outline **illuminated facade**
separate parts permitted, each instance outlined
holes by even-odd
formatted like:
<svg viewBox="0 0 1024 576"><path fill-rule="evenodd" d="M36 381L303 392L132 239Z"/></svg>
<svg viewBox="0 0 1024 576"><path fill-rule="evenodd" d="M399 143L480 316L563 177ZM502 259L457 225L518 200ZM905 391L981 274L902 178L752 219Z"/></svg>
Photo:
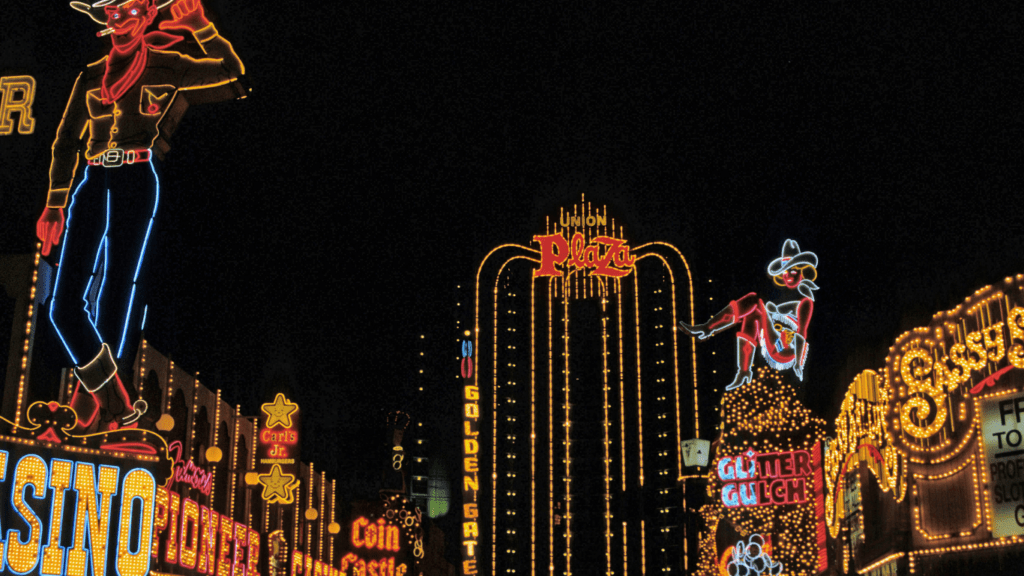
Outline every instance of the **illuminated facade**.
<svg viewBox="0 0 1024 576"><path fill-rule="evenodd" d="M1021 489L1024 419L1024 273L977 291L956 308L935 314L929 324L901 334L890 348L882 369L861 371L849 388L836 423L837 435L826 456L826 475L829 498L826 510L830 531L841 551L841 571L852 575L1019 573L1019 562L1024 559L1024 493Z"/></svg>
<svg viewBox="0 0 1024 576"><path fill-rule="evenodd" d="M673 246L657 242L632 246L608 210L583 201L560 211L528 245L506 244L493 249L481 263L472 284L460 287L458 338L453 346L463 390L462 567L463 574L665 574L690 569L688 552L695 549L695 535L686 531L683 519L681 440L701 436L697 402L695 354L692 341L672 329L680 320L693 321L693 281L686 258Z"/></svg>

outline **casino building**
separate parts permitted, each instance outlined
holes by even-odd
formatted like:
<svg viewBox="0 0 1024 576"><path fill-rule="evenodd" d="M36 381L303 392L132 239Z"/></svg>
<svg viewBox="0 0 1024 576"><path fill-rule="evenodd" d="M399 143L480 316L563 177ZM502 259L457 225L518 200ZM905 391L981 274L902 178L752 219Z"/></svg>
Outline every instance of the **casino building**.
<svg viewBox="0 0 1024 576"><path fill-rule="evenodd" d="M836 421L835 437L825 456L827 493L826 520L837 547L839 573L884 576L911 574L1019 574L1024 555L1024 347L1024 273L977 290L955 308L935 314L929 323L900 335L891 346L881 367L860 372L849 386Z"/></svg>
<svg viewBox="0 0 1024 576"><path fill-rule="evenodd" d="M697 534L684 522L683 460L679 441L700 436L694 343L673 329L679 320L693 321L693 280L686 258L674 246L656 241L635 246L607 209L582 200L547 219L543 229L527 243L499 245L484 257L472 281L460 286L457 325L459 367L463 390L463 573L537 575L670 574L689 569Z"/></svg>

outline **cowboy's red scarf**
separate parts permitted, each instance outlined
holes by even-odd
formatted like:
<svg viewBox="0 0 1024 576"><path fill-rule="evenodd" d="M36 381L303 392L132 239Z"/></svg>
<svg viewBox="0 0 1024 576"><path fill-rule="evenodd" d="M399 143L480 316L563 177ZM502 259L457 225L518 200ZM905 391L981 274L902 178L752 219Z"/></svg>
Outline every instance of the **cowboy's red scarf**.
<svg viewBox="0 0 1024 576"><path fill-rule="evenodd" d="M180 41L181 37L158 31L152 31L143 35L140 41L132 47L122 51L115 46L107 58L105 71L101 84L101 96L104 104L112 104L123 96L138 80L146 68L149 48L164 49Z"/></svg>

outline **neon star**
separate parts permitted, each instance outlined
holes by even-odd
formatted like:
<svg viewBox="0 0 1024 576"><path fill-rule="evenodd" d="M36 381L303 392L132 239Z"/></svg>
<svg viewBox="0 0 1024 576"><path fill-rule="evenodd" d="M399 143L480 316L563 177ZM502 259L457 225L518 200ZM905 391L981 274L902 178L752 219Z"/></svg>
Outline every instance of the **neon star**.
<svg viewBox="0 0 1024 576"><path fill-rule="evenodd" d="M283 474L280 465L274 463L270 474L265 474L257 476L263 485L262 497L266 502L288 504L294 501L294 491L298 486L299 483L295 476L288 474Z"/></svg>
<svg viewBox="0 0 1024 576"><path fill-rule="evenodd" d="M269 403L261 405L261 409L267 416L266 428L272 428L279 424L285 428L292 428L292 422L291 415L295 413L298 409L298 405L292 402L288 401L282 393L277 393L274 403Z"/></svg>

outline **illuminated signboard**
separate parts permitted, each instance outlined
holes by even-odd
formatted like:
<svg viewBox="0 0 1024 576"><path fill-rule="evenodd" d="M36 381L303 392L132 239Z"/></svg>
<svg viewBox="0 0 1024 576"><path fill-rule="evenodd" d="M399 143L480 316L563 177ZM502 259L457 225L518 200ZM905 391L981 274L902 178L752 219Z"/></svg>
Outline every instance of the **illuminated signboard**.
<svg viewBox="0 0 1024 576"><path fill-rule="evenodd" d="M811 455L809 451L799 451L761 454L755 454L753 450L749 450L743 455L732 457L725 456L719 460L717 468L718 476L724 483L721 493L722 502L726 507L792 504L806 502L811 495L812 478Z"/></svg>
<svg viewBox="0 0 1024 576"><path fill-rule="evenodd" d="M587 271L592 275L619 278L632 272L636 259L630 255L630 250L624 240L605 236L596 236L589 240L582 232L575 232L569 242L561 233L533 237L533 241L539 244L541 255L540 265L534 272L534 277L552 276L561 277L564 273L555 266Z"/></svg>
<svg viewBox="0 0 1024 576"><path fill-rule="evenodd" d="M199 504L194 500L161 487L157 491L151 555L158 562L162 541L164 561L203 574L232 574L238 576L257 576L260 542L259 533L242 523L232 521L230 517L220 515L211 508Z"/></svg>
<svg viewBox="0 0 1024 576"><path fill-rule="evenodd" d="M464 339L461 343L460 373L463 379L463 447L464 451L463 470L463 521L462 530L463 574L467 576L477 574L477 549L479 541L478 511L479 469L479 389L474 383L474 361L472 340ZM466 331L465 336L470 336L470 332Z"/></svg>
<svg viewBox="0 0 1024 576"><path fill-rule="evenodd" d="M35 79L31 76L9 76L0 78L0 135L8 135L13 133L16 125L18 134L33 134L35 127L35 120L32 114L32 107L35 95ZM14 113L19 113L18 121L14 120Z"/></svg>
<svg viewBox="0 0 1024 576"><path fill-rule="evenodd" d="M0 497L11 504L0 511L0 548L7 569L16 574L85 576L89 574L148 575L150 566L154 512L158 488L171 476L173 466L162 438L145 430L127 430L83 436L69 435L77 420L71 408L57 404L37 402L27 409L29 428L18 427L4 420L14 431L12 436L0 436Z"/></svg>
<svg viewBox="0 0 1024 576"><path fill-rule="evenodd" d="M371 510L365 510L354 519L349 528L349 548L340 559L340 573L345 576L366 576L370 575L387 576L412 576L414 569L413 563L424 556L422 529L422 513L400 494L382 497L382 502L371 506Z"/></svg>
<svg viewBox="0 0 1024 576"><path fill-rule="evenodd" d="M734 326L739 326L736 333L737 353L737 371L733 381L726 386L726 390L733 390L752 380L755 353L759 348L766 363L775 370L791 370L801 381L807 357L807 330L813 313L814 293L818 288L814 281L817 277L818 258L814 253L801 250L796 240L788 239L784 243L780 256L769 263L766 271L776 285L795 291L798 299L779 302L766 302L753 292L733 301L703 324L692 325L680 322L679 327L683 332L703 340Z"/></svg>
<svg viewBox="0 0 1024 576"><path fill-rule="evenodd" d="M985 456L992 484L988 494L992 518L992 537L1024 535L1024 394L986 399L981 402L981 418Z"/></svg>
<svg viewBox="0 0 1024 576"><path fill-rule="evenodd" d="M300 413L298 405L288 400L283 393L278 393L272 403L262 404L261 409L256 457L258 482L263 486L262 498L269 503L288 504L294 502L294 493L300 483L298 470L299 462L299 448Z"/></svg>

